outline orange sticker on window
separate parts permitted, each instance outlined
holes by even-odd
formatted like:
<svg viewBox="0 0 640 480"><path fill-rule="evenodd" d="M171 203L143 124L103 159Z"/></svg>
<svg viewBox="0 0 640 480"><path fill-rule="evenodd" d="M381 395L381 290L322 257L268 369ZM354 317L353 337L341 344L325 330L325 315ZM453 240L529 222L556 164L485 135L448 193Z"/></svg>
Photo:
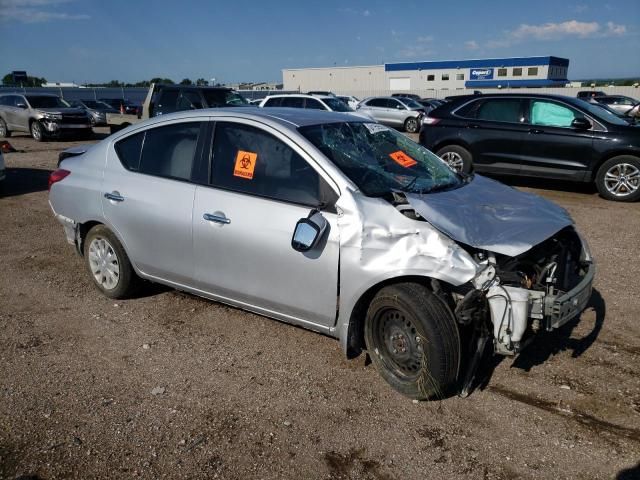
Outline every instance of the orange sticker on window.
<svg viewBox="0 0 640 480"><path fill-rule="evenodd" d="M400 165L406 168L412 167L417 164L417 161L412 158L402 151L397 151L389 154L389 156L396 162Z"/></svg>
<svg viewBox="0 0 640 480"><path fill-rule="evenodd" d="M250 152L244 151L238 151L236 158L233 174L235 176L247 179L252 179L254 174L255 165L257 160L257 153Z"/></svg>

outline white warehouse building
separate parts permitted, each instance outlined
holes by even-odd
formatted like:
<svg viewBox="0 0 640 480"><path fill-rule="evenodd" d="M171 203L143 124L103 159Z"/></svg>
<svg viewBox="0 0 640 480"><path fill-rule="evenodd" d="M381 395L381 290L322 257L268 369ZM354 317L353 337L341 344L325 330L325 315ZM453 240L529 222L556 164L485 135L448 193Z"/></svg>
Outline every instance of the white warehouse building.
<svg viewBox="0 0 640 480"><path fill-rule="evenodd" d="M406 92L432 90L451 90L495 88L542 87L564 87L568 82L567 77L569 60L553 56L521 57L463 60L386 63L382 65L346 67L283 69L284 90L305 92L319 90L356 95L363 92Z"/></svg>

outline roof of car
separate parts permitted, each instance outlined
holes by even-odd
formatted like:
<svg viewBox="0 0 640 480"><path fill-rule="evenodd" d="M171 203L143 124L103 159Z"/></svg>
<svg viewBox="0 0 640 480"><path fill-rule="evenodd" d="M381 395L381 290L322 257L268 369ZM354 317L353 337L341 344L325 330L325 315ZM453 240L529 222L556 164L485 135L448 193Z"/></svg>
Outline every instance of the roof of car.
<svg viewBox="0 0 640 480"><path fill-rule="evenodd" d="M328 123L347 122L367 122L363 117L339 112L309 109L278 107L265 108L250 106L242 107L229 107L183 111L155 117L148 122L175 119L201 117L206 118L214 116L221 117L239 117L261 121L270 121L289 128L295 128Z"/></svg>
<svg viewBox="0 0 640 480"><path fill-rule="evenodd" d="M272 95L269 95L264 98L269 98L288 97L309 98L320 99L322 100L327 99L338 98L337 97L329 95L315 94L276 94Z"/></svg>
<svg viewBox="0 0 640 480"><path fill-rule="evenodd" d="M22 92L8 92L6 93L1 93L0 96L13 95L19 95L33 97L55 97L59 98L59 95L49 93L31 92L26 93Z"/></svg>
<svg viewBox="0 0 640 480"><path fill-rule="evenodd" d="M571 103L582 105L584 100L574 97L564 95L537 93L532 92L530 93L490 93L479 95L462 95L449 98L450 103L456 103L467 100L474 99L501 98L499 97L533 98L537 98L561 100Z"/></svg>

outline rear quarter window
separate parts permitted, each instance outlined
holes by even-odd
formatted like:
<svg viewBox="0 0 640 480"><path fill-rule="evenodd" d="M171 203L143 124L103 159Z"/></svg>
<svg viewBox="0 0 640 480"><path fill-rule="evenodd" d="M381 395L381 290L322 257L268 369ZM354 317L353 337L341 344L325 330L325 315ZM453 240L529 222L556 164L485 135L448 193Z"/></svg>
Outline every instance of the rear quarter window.
<svg viewBox="0 0 640 480"><path fill-rule="evenodd" d="M129 170L135 171L139 171L140 159L145 132L141 132L130 136L116 142L115 147L116 154L124 167Z"/></svg>

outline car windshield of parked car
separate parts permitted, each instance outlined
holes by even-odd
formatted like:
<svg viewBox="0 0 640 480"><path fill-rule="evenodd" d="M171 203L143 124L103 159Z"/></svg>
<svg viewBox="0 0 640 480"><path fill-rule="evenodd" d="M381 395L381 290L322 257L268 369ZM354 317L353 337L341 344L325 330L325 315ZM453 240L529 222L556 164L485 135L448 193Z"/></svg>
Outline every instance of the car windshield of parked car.
<svg viewBox="0 0 640 480"><path fill-rule="evenodd" d="M341 122L302 127L298 130L323 153L368 196L382 196L394 191L424 193L461 186L463 181L437 156L397 131L376 123Z"/></svg>
<svg viewBox="0 0 640 480"><path fill-rule="evenodd" d="M67 108L71 106L65 101L58 97L52 96L26 96L27 101L32 108Z"/></svg>
<svg viewBox="0 0 640 480"><path fill-rule="evenodd" d="M247 105L249 104L243 96L233 91L221 90L205 90L203 93L209 107L215 107L234 106Z"/></svg>
<svg viewBox="0 0 640 480"><path fill-rule="evenodd" d="M98 104L100 103L94 100L82 100L81 102L88 108L92 109L99 108L103 108L105 107Z"/></svg>
<svg viewBox="0 0 640 480"><path fill-rule="evenodd" d="M344 101L337 98L328 98L322 100L332 111L339 112L352 112L353 110Z"/></svg>
<svg viewBox="0 0 640 480"><path fill-rule="evenodd" d="M629 124L626 121L607 109L595 104L592 104L583 100L576 100L581 102L581 106L591 114L599 119L615 125L625 126Z"/></svg>

